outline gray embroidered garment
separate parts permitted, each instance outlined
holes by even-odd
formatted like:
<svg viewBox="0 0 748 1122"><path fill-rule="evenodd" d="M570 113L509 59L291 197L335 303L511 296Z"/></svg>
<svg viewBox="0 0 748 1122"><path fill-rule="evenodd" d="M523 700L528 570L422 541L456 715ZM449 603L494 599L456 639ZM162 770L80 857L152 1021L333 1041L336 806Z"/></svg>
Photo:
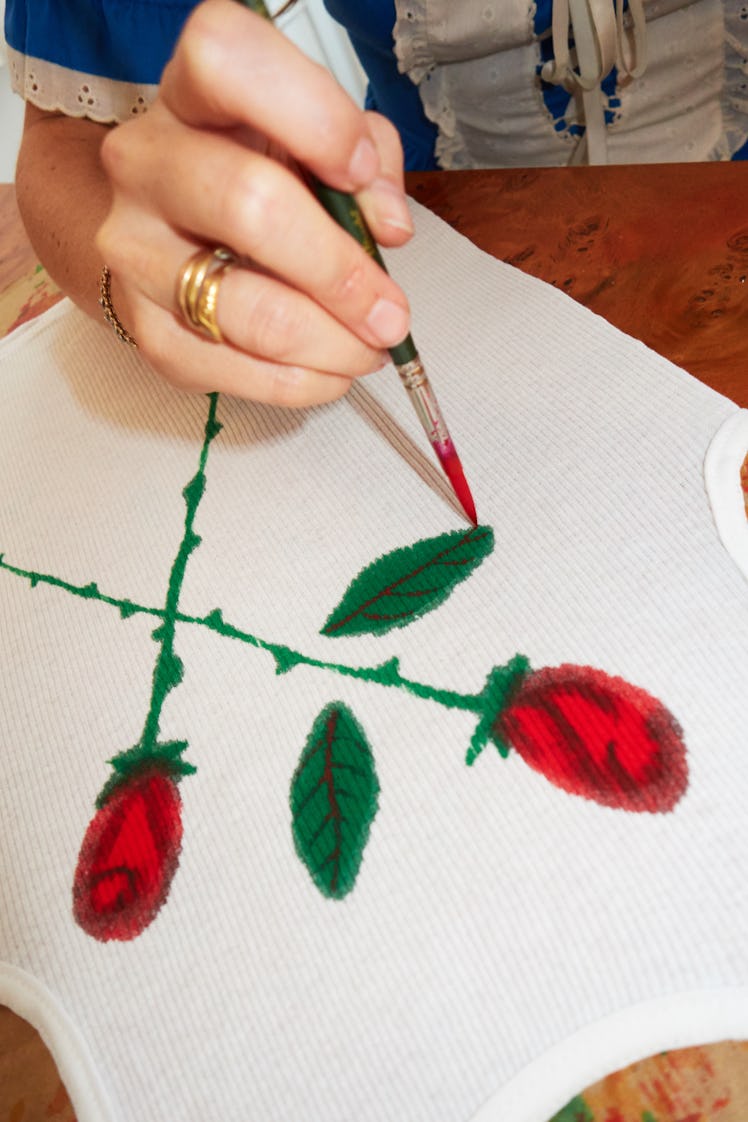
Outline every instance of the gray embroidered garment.
<svg viewBox="0 0 748 1122"><path fill-rule="evenodd" d="M485 0L481 3L456 3L452 0L396 0L395 40L400 68L417 84L427 114L439 127L436 155L442 167L543 166L579 162L655 162L729 159L745 140L748 117L748 20L739 0L636 0L617 13L612 0L556 0L551 27L551 4L512 0Z"/></svg>

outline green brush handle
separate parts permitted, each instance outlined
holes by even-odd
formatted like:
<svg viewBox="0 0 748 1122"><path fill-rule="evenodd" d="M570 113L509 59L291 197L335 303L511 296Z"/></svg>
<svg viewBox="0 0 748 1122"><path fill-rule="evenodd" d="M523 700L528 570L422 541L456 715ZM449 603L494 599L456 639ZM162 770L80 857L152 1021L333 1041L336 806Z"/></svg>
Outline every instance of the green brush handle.
<svg viewBox="0 0 748 1122"><path fill-rule="evenodd" d="M272 17L263 0L238 0L238 2L243 3L245 7L250 9L267 20L272 20Z"/></svg>
<svg viewBox="0 0 748 1122"><path fill-rule="evenodd" d="M316 197L324 208L338 224L342 228L352 235L370 257L386 272L387 270L378 248L355 198L349 194L329 187L315 178L311 178L311 186ZM389 349L389 353L395 366L400 366L418 357L412 337L409 333L401 343Z"/></svg>
<svg viewBox="0 0 748 1122"><path fill-rule="evenodd" d="M317 199L334 220L358 242L369 256L373 258L382 269L387 272L384 262L359 206L353 196L327 186L314 177L308 176L307 179ZM410 333L401 343L389 349L389 354L395 366L400 366L417 358L417 351ZM264 0L237 0L242 4L264 18L273 20Z"/></svg>

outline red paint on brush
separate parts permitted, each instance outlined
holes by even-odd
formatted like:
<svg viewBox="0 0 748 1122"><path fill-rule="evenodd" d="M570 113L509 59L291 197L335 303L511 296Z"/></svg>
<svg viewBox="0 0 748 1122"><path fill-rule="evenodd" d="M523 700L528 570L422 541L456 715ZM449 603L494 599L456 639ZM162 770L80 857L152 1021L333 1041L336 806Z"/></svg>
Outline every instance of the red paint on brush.
<svg viewBox="0 0 748 1122"><path fill-rule="evenodd" d="M434 447L439 460L468 519L477 527L478 523L475 505L462 465L453 443L449 439L447 443L441 445L435 444Z"/></svg>

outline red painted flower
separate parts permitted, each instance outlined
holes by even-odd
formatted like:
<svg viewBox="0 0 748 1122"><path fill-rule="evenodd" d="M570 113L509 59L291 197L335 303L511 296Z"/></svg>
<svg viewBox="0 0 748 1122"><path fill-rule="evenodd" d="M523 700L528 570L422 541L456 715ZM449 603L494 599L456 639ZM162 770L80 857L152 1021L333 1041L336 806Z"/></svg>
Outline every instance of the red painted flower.
<svg viewBox="0 0 748 1122"><path fill-rule="evenodd" d="M76 921L87 933L100 940L128 940L137 936L150 924L166 899L178 862L182 839L181 802L175 779L167 772L153 765L145 770L132 774L115 786L89 824L80 851L73 889L73 910Z"/></svg>
<svg viewBox="0 0 748 1122"><path fill-rule="evenodd" d="M493 725L492 736L498 743L510 744L531 767L545 775L550 781L570 793L590 798L601 804L630 811L663 812L672 810L687 788L688 772L681 728L662 703L643 690L592 667L562 665L521 675Z"/></svg>

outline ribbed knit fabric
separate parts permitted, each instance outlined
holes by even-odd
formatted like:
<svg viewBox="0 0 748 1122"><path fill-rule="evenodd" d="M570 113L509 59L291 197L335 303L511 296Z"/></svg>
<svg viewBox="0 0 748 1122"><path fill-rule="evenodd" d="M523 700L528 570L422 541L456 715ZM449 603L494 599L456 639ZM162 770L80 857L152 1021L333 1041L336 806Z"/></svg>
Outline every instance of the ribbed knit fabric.
<svg viewBox="0 0 748 1122"><path fill-rule="evenodd" d="M703 460L715 433L739 415L737 407L551 288L491 259L418 207L415 243L388 259L414 304L414 329L472 485L481 526L494 528L495 546L437 608L385 634L321 635L351 580L381 555L466 527L431 459L408 401L391 368L363 381L345 402L301 414L177 393L154 379L131 350L65 304L0 345L0 960L0 999L31 1018L49 1041L81 1122L247 1122L543 1122L578 1090L607 1071L657 1050L748 1033L748 768L748 583L715 528L704 483ZM365 782L376 806L352 889L340 900L321 892L302 858L292 819L291 783L318 715L353 713L377 774L348 765L349 792ZM127 798L132 815L109 840L115 859L137 826L169 875L124 938L96 935L88 896L100 890L91 826ZM517 739L499 754L499 695L482 693L490 672L522 654L530 663L520 690L538 686L540 720L555 721L556 739L543 758L538 724L520 743L521 693L508 693L501 728ZM157 744L173 746L157 767L138 757L114 789L110 759L140 743L159 689ZM618 726L642 714L639 768ZM591 743L602 727L610 742L594 766ZM122 899L138 879L122 856ZM172 793L181 796L181 849ZM363 750L349 721L346 747Z"/></svg>

